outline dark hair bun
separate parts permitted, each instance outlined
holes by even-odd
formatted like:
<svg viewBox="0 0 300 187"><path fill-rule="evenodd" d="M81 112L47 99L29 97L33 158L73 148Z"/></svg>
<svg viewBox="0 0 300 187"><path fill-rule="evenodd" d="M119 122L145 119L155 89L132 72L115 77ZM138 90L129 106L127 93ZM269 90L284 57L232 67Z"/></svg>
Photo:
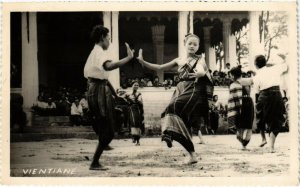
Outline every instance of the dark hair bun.
<svg viewBox="0 0 300 187"><path fill-rule="evenodd" d="M109 30L105 27L101 25L97 25L93 27L91 34L91 38L94 43L98 43L104 39L102 38L105 38L109 32Z"/></svg>
<svg viewBox="0 0 300 187"><path fill-rule="evenodd" d="M241 67L240 65L236 67L233 67L230 71L230 72L234 77L235 78L240 78L242 74Z"/></svg>

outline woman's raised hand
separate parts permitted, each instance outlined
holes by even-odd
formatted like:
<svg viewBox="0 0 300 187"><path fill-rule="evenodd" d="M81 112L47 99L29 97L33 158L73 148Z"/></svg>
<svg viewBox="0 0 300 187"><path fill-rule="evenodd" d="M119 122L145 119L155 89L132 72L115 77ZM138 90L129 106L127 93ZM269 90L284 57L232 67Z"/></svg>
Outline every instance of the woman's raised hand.
<svg viewBox="0 0 300 187"><path fill-rule="evenodd" d="M139 49L139 54L137 58L137 59L140 61L138 62L143 61L143 50L141 49Z"/></svg>
<svg viewBox="0 0 300 187"><path fill-rule="evenodd" d="M134 49L131 49L128 43L125 43L127 51L127 54L128 58L132 59L134 56Z"/></svg>

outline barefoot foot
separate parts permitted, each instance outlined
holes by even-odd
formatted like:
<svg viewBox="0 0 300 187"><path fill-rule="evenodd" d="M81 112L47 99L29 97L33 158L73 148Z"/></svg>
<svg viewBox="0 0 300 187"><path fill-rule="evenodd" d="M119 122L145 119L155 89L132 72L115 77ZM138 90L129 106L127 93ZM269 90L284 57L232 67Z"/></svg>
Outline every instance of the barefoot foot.
<svg viewBox="0 0 300 187"><path fill-rule="evenodd" d="M196 164L198 162L196 158L190 158L187 163L189 165Z"/></svg>
<svg viewBox="0 0 300 187"><path fill-rule="evenodd" d="M263 141L260 145L260 147L265 147L263 146L267 144L267 141Z"/></svg>
<svg viewBox="0 0 300 187"><path fill-rule="evenodd" d="M89 169L90 170L102 170L103 171L108 170L108 168L103 166L100 164L96 165L91 165Z"/></svg>
<svg viewBox="0 0 300 187"><path fill-rule="evenodd" d="M172 141L171 137L167 136L168 135L163 135L162 137L162 141L165 141L166 142L168 147L171 148L172 146Z"/></svg>

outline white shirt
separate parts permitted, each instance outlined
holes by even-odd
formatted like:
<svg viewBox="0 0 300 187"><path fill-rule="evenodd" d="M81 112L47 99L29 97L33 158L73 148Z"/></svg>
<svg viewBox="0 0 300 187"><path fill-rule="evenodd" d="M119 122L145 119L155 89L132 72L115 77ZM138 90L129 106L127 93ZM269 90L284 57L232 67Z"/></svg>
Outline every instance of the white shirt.
<svg viewBox="0 0 300 187"><path fill-rule="evenodd" d="M257 91L257 93L262 90L264 90L274 86L280 86L281 80L281 74L287 71L287 64L284 63L284 64L275 65L270 67L266 67L266 66L262 68L257 70L257 74L253 77L254 87L255 91Z"/></svg>
<svg viewBox="0 0 300 187"><path fill-rule="evenodd" d="M87 109L88 107L88 103L86 99L84 98L82 98L79 103L82 107L83 109Z"/></svg>
<svg viewBox="0 0 300 187"><path fill-rule="evenodd" d="M47 108L47 105L49 105L45 102L41 101L37 101L36 106L40 108Z"/></svg>
<svg viewBox="0 0 300 187"><path fill-rule="evenodd" d="M56 108L56 105L53 101L49 106L49 103L46 103L46 107L44 107L48 109L52 109Z"/></svg>
<svg viewBox="0 0 300 187"><path fill-rule="evenodd" d="M105 62L110 61L112 61L108 59L108 51L103 49L101 46L97 45L95 45L88 58L84 68L84 77L87 78L106 79L108 79L109 74L108 71L104 70L104 68L103 66Z"/></svg>
<svg viewBox="0 0 300 187"><path fill-rule="evenodd" d="M78 108L75 103L72 103L71 110L71 115L82 115L83 114L81 105L79 103Z"/></svg>

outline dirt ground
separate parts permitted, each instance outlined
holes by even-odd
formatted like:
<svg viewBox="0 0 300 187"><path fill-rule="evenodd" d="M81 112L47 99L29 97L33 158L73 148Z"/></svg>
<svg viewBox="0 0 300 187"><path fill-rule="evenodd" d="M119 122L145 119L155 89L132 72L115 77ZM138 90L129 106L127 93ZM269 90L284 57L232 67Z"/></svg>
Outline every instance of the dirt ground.
<svg viewBox="0 0 300 187"><path fill-rule="evenodd" d="M254 134L248 146L249 151L241 151L241 146L234 135L228 135L204 136L206 144L198 144L199 140L197 137L193 137L199 163L192 165L186 165L187 154L179 144L175 142L173 148L169 148L158 138L141 138L141 146L135 146L130 139L123 139L113 140L111 145L114 149L110 151L105 151L101 159L101 163L110 169L106 171L92 171L88 169L97 143L97 140L77 139L55 139L39 142L25 142L11 143L11 176L19 176L42 177L48 176L73 177L136 177L140 176L163 177L253 177L276 176L285 176L289 174L289 167L290 149L287 143L290 137L288 133L283 133L278 136L276 144L276 153L269 153L268 146L260 149L258 146L261 140L259 134ZM24 171L29 171L29 169L37 169L36 172L42 169L51 169L61 169L73 169L73 174L56 172L29 174L24 174Z"/></svg>

